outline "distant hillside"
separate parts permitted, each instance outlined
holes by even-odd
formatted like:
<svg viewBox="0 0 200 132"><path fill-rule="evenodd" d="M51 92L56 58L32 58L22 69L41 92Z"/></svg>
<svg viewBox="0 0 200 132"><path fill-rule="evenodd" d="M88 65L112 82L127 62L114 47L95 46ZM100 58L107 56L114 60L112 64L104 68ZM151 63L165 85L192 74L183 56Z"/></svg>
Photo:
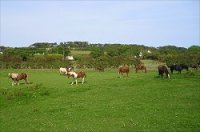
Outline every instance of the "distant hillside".
<svg viewBox="0 0 200 132"><path fill-rule="evenodd" d="M181 64L179 63L190 65L200 63L200 46L192 46L187 49L183 47L178 47L170 45L156 48L154 47L150 47L142 45L130 44L90 44L87 42L76 41L74 42L63 42L59 44L55 43L35 43L27 47L16 48L0 46L0 67L3 68L57 68L62 66L66 67L68 65L73 65L72 63L76 64L80 67L86 67L90 68L98 66L111 67L117 67L120 65L130 65L137 64L141 61L147 65L150 70L156 69L158 62L162 62L168 64L175 64L173 63ZM74 63L67 60L67 56L74 56Z"/></svg>

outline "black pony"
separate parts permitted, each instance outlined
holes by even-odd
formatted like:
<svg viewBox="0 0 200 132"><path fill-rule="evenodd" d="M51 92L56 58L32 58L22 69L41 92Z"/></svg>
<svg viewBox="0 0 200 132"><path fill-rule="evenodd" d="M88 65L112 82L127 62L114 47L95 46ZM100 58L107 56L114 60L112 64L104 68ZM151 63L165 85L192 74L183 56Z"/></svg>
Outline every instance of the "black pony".
<svg viewBox="0 0 200 132"><path fill-rule="evenodd" d="M184 69L188 71L189 70L189 66L185 64L173 64L170 66L170 70L173 75L173 72L174 70L179 72L177 73L182 73L180 72Z"/></svg>

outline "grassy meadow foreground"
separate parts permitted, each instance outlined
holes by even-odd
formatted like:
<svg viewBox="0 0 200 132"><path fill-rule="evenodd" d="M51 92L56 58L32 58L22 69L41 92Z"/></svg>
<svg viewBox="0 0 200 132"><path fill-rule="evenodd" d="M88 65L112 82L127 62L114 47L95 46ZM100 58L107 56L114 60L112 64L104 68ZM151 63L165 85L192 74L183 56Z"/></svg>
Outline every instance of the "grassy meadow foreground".
<svg viewBox="0 0 200 132"><path fill-rule="evenodd" d="M58 70L1 70L0 75L0 130L4 132L11 131L88 131L162 131L200 131L200 71L192 73L187 73L185 70L181 75L176 73L172 75L170 79L163 79L158 77L156 71L151 71L144 74L141 70L137 75L133 69L130 72L129 77L118 78L117 71L116 69L106 69L105 72L99 72L92 70L86 70L87 75L86 84L70 85L71 80L73 80L59 74ZM19 81L22 83L18 86L11 86L11 82L8 78L8 72L26 72L29 76L29 80L30 84L25 85L23 81Z"/></svg>

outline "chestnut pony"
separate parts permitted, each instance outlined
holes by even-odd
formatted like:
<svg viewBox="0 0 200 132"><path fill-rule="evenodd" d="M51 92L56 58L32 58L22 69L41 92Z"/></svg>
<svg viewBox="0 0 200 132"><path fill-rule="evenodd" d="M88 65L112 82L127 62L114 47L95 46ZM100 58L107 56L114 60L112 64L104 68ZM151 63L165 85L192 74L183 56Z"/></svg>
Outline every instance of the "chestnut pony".
<svg viewBox="0 0 200 132"><path fill-rule="evenodd" d="M144 64L138 64L140 65L136 65L135 68L136 74L138 71L139 70L144 70L145 74L147 71L146 66L142 65Z"/></svg>
<svg viewBox="0 0 200 132"><path fill-rule="evenodd" d="M119 67L118 72L119 77L120 75L120 79L122 74L123 76L123 73L126 73L128 78L129 71L129 67L127 66L121 66L123 67Z"/></svg>

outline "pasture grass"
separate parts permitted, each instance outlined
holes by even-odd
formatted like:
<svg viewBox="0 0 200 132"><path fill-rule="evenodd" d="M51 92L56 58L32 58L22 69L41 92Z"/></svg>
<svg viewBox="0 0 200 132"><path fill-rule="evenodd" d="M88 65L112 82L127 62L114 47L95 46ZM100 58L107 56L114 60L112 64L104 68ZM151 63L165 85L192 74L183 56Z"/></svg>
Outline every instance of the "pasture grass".
<svg viewBox="0 0 200 132"><path fill-rule="evenodd" d="M121 78L118 77L116 70L111 69L104 72L98 72L91 70L86 71L87 75L86 84L70 85L71 80L64 76L58 74L58 70L1 70L0 75L0 130L5 132L8 131L88 131L171 131L200 131L200 72L189 73L184 71L182 74L173 74L170 79L157 77L157 72L153 71L146 73L140 71L136 74L132 69L128 77L125 76ZM29 84L24 84L22 80L20 85L12 87L7 75L8 72L26 72L29 76Z"/></svg>
<svg viewBox="0 0 200 132"><path fill-rule="evenodd" d="M85 51L75 50L71 50L71 54L74 55L88 55L92 52L90 51Z"/></svg>

